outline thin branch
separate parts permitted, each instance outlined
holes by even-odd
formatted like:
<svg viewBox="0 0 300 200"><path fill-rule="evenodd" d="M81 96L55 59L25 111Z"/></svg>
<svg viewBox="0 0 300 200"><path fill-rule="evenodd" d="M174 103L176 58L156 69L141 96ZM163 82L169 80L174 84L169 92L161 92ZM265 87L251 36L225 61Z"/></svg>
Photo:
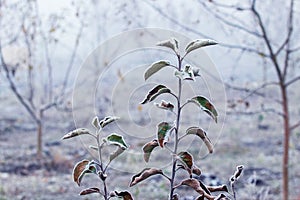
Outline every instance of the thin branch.
<svg viewBox="0 0 300 200"><path fill-rule="evenodd" d="M72 68L75 60L75 56L76 56L80 40L83 30L84 26L84 25L83 21L81 24L81 26L77 35L76 38L72 54L70 59L69 64L67 68L66 73L64 79L62 91L62 94L64 94L66 89L68 85L68 82L71 71Z"/></svg>
<svg viewBox="0 0 300 200"><path fill-rule="evenodd" d="M219 43L221 47L222 46L230 49L235 49L240 50L244 52L246 51L247 52L253 53L264 56L265 57L271 57L271 56L263 52L256 49L240 45L235 44Z"/></svg>
<svg viewBox="0 0 300 200"><path fill-rule="evenodd" d="M265 83L255 89L251 91L250 90L248 95L244 97L244 100L249 97L256 93L257 93L257 91L267 87L267 86L274 85L279 85L279 83L275 82L271 82L269 83ZM278 100L279 104L280 103L282 102Z"/></svg>
<svg viewBox="0 0 300 200"><path fill-rule="evenodd" d="M261 29L263 35L262 35L266 45L269 51L271 59L275 67L276 72L280 81L283 81L283 76L278 63L276 55L275 55L266 31L265 26L263 22L260 13L256 10L255 3L256 5L256 0L253 0L252 3L251 9L258 21L260 29Z"/></svg>
<svg viewBox="0 0 300 200"><path fill-rule="evenodd" d="M188 26L184 24L179 22L172 17L167 14L163 10L149 2L150 1L144 0L143 2L145 3L157 12L166 19L178 26L190 32L198 35L202 37L208 38L212 38L211 37L198 31L196 30L198 29L191 28Z"/></svg>
<svg viewBox="0 0 300 200"><path fill-rule="evenodd" d="M218 7L229 9L233 10L232 9L240 11L247 10L251 9L250 8L246 8L238 7L235 5L230 5L224 4L217 2L213 1L209 1L209 3L211 3Z"/></svg>
<svg viewBox="0 0 300 200"><path fill-rule="evenodd" d="M294 83L300 80L300 76L298 76L289 81L285 84L286 87L289 86Z"/></svg>
<svg viewBox="0 0 300 200"><path fill-rule="evenodd" d="M9 83L11 89L14 94L17 98L18 100L28 112L29 114L36 123L40 123L40 120L36 115L34 111L26 101L22 95L19 92L11 76L7 65L3 57L2 47L0 43L0 57L1 63L5 72L6 77Z"/></svg>
<svg viewBox="0 0 300 200"><path fill-rule="evenodd" d="M289 50L290 46L290 40L292 35L293 29L293 14L294 0L291 0L289 15L288 24L288 33L286 41L286 47L284 65L283 74L283 78L287 77L286 76L289 64L290 52Z"/></svg>
<svg viewBox="0 0 300 200"><path fill-rule="evenodd" d="M169 180L171 183L171 178L170 178L166 175L163 173L162 172L162 176Z"/></svg>
<svg viewBox="0 0 300 200"><path fill-rule="evenodd" d="M185 102L180 108L181 109L186 105L191 102L189 101Z"/></svg>
<svg viewBox="0 0 300 200"><path fill-rule="evenodd" d="M234 22L228 20L222 16L215 12L209 8L208 7L203 1L198 1L203 7L217 19L221 21L223 23L229 26L229 27L233 27L234 28L245 32L253 36L260 38L262 38L262 35L256 32L246 28L245 26L242 26L236 23L232 23ZM231 8L235 8L234 6Z"/></svg>
<svg viewBox="0 0 300 200"><path fill-rule="evenodd" d="M57 103L55 102L51 102L53 103L50 103L46 105L45 105L39 110L42 112L43 112L53 107L57 106Z"/></svg>
<svg viewBox="0 0 300 200"><path fill-rule="evenodd" d="M227 83L224 83L224 84L227 88L232 89L238 91L250 93L248 95L243 98L244 101L246 99L253 95L259 96L263 98L266 98L266 95L263 93L258 91L260 90L267 87L267 86L274 85L278 85L278 83L276 82L268 82L270 83L265 83L258 87L254 89L250 89L243 87L233 86ZM272 99L276 102L280 104L282 103L281 101L277 99Z"/></svg>
<svg viewBox="0 0 300 200"><path fill-rule="evenodd" d="M294 53L300 50L300 46L298 47L296 47L292 49L290 49L290 53Z"/></svg>
<svg viewBox="0 0 300 200"><path fill-rule="evenodd" d="M262 113L272 113L282 117L284 117L284 114L275 110L275 109L270 108L266 109L262 108L264 109L253 111L227 111L226 114L230 115L234 114L232 115L244 115L249 116L256 115Z"/></svg>
<svg viewBox="0 0 300 200"><path fill-rule="evenodd" d="M300 126L300 121L290 127L290 131L292 131L298 127Z"/></svg>

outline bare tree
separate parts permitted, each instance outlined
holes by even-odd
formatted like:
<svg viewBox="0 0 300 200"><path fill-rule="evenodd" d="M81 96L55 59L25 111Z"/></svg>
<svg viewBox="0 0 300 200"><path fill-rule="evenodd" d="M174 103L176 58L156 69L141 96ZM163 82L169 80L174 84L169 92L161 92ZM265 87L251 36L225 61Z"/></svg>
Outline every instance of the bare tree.
<svg viewBox="0 0 300 200"><path fill-rule="evenodd" d="M300 79L300 74L297 74L295 68L300 66L296 55L300 50L299 33L300 33L299 26L297 26L295 18L299 16L299 11L295 5L297 3L293 0L273 2L275 1L262 1L256 2L256 0L242 1L237 1L233 0L227 2L215 0L203 1L205 0L198 0L199 7L214 17L215 21L222 32L226 32L232 35L237 35L235 39L230 38L225 42L220 41L222 46L240 52L239 57L245 54L251 54L263 59L267 66L272 68L275 73L276 80L265 82L253 89L225 83L228 88L247 93L244 99L254 95L267 99L274 100L279 106L272 108L263 108L257 111L243 112L243 114L255 114L263 112L275 113L281 117L283 122L283 133L284 137L283 144L282 171L283 176L282 189L283 200L287 200L289 195L289 148L290 136L293 131L300 126L300 121L293 122L291 118L290 103L289 98L291 89ZM144 1L151 7L166 19L170 21L180 28L188 32L198 35L206 38L206 34L173 17L163 9L161 9L158 5ZM267 96L262 90L271 86L277 86L280 92L279 99Z"/></svg>
<svg viewBox="0 0 300 200"><path fill-rule="evenodd" d="M14 95L19 103L27 112L36 125L37 131L37 156L42 157L42 139L44 116L45 112L51 109L56 108L66 109L63 105L66 99L69 78L77 52L84 25L79 16L80 12L78 8L74 17L79 25L75 35L72 49L70 54L68 66L60 71L65 71L61 85L55 83L54 67L52 61L55 53L55 49L60 47L60 43L59 34L65 31L62 26L63 16L58 14L51 14L47 20L40 16L38 1L19 1L11 3L0 0L0 23L2 28L0 34L0 72L5 78L11 91ZM19 54L15 54L7 49L13 46L22 50L25 54L22 59ZM9 59L8 56L13 56L13 59Z"/></svg>
<svg viewBox="0 0 300 200"><path fill-rule="evenodd" d="M262 5L257 3L256 0L251 0L248 5L241 6L218 3L214 1L211 1L209 6L206 2L201 1L202 6L204 7L225 25L244 33L248 36L252 37L262 44L262 50L259 50L250 45L244 47L240 44L226 45L225 46L247 52L256 54L262 57L266 60L276 73L277 81L273 81L269 83L265 83L254 90L248 90L247 98L252 95L259 95L259 90L272 85L278 86L281 94L279 101L278 101L281 106L281 111L273 111L282 117L283 123L283 135L284 133L283 150L282 170L283 178L282 187L283 195L283 199L287 200L289 195L289 169L289 146L291 132L300 125L299 121L292 125L291 122L291 114L289 108L289 94L288 89L293 86L296 82L300 80L300 75L290 73L290 72L295 64L295 53L299 51L299 45L300 45L295 36L295 31L300 31L295 28L295 4L294 0L290 0L287 6L283 3L282 7L287 7L286 16L281 16L285 26L279 27L280 23L271 25L278 25L271 29L269 27L269 23L267 17L264 18L264 12L269 11L260 9ZM246 24L251 24L242 22L241 19L231 16L230 20L225 14L224 10L235 11L246 13L248 13L252 18L252 26ZM280 30L279 38L276 34L276 37L272 36L272 30ZM236 89L245 91L247 89L237 87Z"/></svg>

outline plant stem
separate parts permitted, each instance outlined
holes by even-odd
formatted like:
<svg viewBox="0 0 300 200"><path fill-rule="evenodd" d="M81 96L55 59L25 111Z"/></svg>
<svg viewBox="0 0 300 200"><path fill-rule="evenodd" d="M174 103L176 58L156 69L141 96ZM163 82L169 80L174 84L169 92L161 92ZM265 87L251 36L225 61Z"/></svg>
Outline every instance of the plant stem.
<svg viewBox="0 0 300 200"><path fill-rule="evenodd" d="M96 140L97 140L98 152L100 167L102 175L100 176L104 176L105 172L103 169L103 162L102 158L101 145L99 140L100 138L100 129L97 133ZM103 177L100 177L101 181L102 179L104 193L103 196L105 200L108 200L108 195L107 188L105 180L105 177L103 180Z"/></svg>
<svg viewBox="0 0 300 200"><path fill-rule="evenodd" d="M103 179L103 183L104 195L104 199L107 200L109 199L108 196L107 188L106 183L105 179L104 181Z"/></svg>
<svg viewBox="0 0 300 200"><path fill-rule="evenodd" d="M176 122L175 133L174 150L174 154L172 160L172 171L170 189L170 193L169 200L172 200L174 193L174 185L176 170L176 164L177 160L176 156L178 147L179 137L178 138L179 134L180 119L181 111L181 98L182 82L180 78L179 77L178 83L178 87L177 104L177 113ZM180 72L181 68L182 61L179 55L178 56L178 69Z"/></svg>

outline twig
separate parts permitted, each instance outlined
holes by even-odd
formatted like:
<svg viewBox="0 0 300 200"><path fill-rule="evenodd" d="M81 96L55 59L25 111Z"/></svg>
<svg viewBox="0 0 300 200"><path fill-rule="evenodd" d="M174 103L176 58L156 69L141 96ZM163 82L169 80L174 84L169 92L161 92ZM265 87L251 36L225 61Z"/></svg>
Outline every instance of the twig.
<svg viewBox="0 0 300 200"><path fill-rule="evenodd" d="M290 131L292 131L298 127L300 126L300 121L290 127Z"/></svg>
<svg viewBox="0 0 300 200"><path fill-rule="evenodd" d="M273 85L278 85L278 83L276 82L268 82L270 83L265 83L258 87L252 90L253 89L250 89L243 87L234 86L230 84L226 83L224 83L227 88L232 89L238 91L250 93L248 95L243 98L243 100L244 100L253 95L259 96L263 98L266 98L266 95L264 93L258 92L260 90L268 86ZM282 103L281 101L277 99L272 99L276 102L280 104Z"/></svg>
<svg viewBox="0 0 300 200"><path fill-rule="evenodd" d="M273 113L278 115L282 117L284 117L284 114L275 110L276 109L269 108L268 109L264 109L253 111L227 111L226 114L231 115L231 114L238 115L254 115L262 113Z"/></svg>
<svg viewBox="0 0 300 200"><path fill-rule="evenodd" d="M69 64L66 71L63 83L62 92L61 91L62 96L64 94L66 89L68 85L69 75L70 77L71 70L73 66L77 52L77 51L79 44L80 39L82 34L84 25L82 21L81 26L78 33L76 37L75 43L74 45L72 54L70 59Z"/></svg>
<svg viewBox="0 0 300 200"><path fill-rule="evenodd" d="M18 100L28 112L32 118L36 123L40 123L40 120L36 115L34 111L26 101L22 95L19 92L9 72L8 67L3 57L3 55L1 43L0 44L0 57L1 63L4 69L6 77L9 83L11 89L14 94L17 98Z"/></svg>
<svg viewBox="0 0 300 200"><path fill-rule="evenodd" d="M262 38L262 35L256 32L246 28L245 25L246 24L243 24L244 26L234 23L232 20L230 21L225 18L212 10L208 8L208 6L202 1L198 1L203 7L217 19L224 23L225 24L229 26L245 32L248 33L253 36L260 38ZM231 8L235 8L235 10L238 10L236 7L232 5ZM243 10L245 9L240 9Z"/></svg>
<svg viewBox="0 0 300 200"><path fill-rule="evenodd" d="M298 76L294 78L286 83L285 86L287 87L292 84L300 80L300 76Z"/></svg>
<svg viewBox="0 0 300 200"><path fill-rule="evenodd" d="M289 47L290 49L290 40L292 36L293 28L293 14L294 0L291 0L289 13L288 24L288 34L286 40L286 50L284 62L283 77L284 79L286 76L289 64L290 52Z"/></svg>

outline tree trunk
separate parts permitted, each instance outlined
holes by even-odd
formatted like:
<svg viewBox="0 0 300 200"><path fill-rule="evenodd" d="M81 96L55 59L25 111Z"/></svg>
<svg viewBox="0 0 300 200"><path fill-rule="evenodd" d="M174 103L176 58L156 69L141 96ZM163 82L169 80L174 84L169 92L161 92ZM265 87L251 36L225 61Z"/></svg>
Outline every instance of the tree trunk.
<svg viewBox="0 0 300 200"><path fill-rule="evenodd" d="M38 158L42 158L42 128L43 130L42 121L43 114L40 110L39 115L39 119L37 123L37 154Z"/></svg>
<svg viewBox="0 0 300 200"><path fill-rule="evenodd" d="M289 140L290 136L289 121L289 114L288 103L287 90L286 86L282 84L280 87L281 87L282 99L282 105L284 117L284 135L283 152L282 175L282 180L283 180L282 184L283 192L283 200L288 200L289 190L289 175L288 171L289 163Z"/></svg>

